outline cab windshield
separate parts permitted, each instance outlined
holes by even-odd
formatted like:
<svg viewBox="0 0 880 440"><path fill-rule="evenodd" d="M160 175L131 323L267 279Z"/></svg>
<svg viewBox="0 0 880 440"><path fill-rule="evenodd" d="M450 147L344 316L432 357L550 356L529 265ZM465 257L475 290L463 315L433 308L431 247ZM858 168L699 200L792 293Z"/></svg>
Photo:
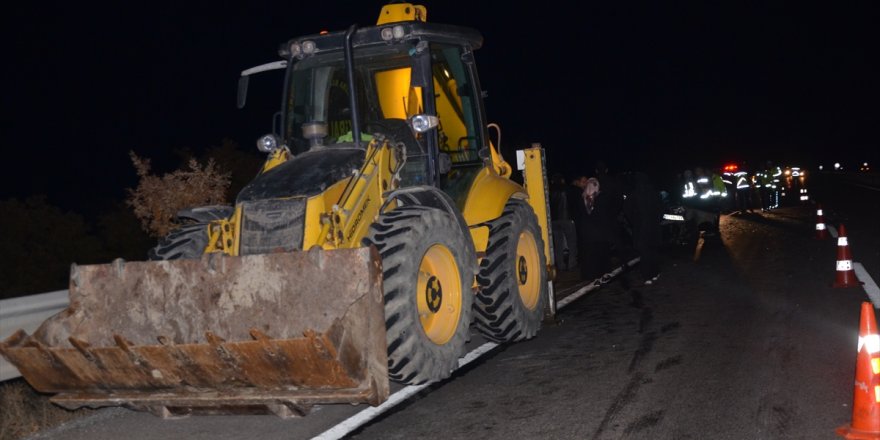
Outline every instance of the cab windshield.
<svg viewBox="0 0 880 440"><path fill-rule="evenodd" d="M294 153L305 151L315 145L317 136L319 145L332 146L353 141L350 93L346 72L343 53L339 52L317 55L297 62L292 68L286 101L285 125L285 136ZM388 119L404 119L422 110L420 87L411 87L410 80L413 59L408 54L409 46L386 46L355 50L355 80L362 137L369 141L368 125L372 122ZM326 136L310 134L308 129L304 132L304 127L314 126L313 122L326 128Z"/></svg>
<svg viewBox="0 0 880 440"><path fill-rule="evenodd" d="M362 141L369 141L374 133L380 132L406 145L406 163L401 173L401 185L419 185L427 183L430 163L428 159L429 143L436 144L435 182L461 204L473 179L483 164L478 151L485 145L479 119L478 92L469 70L462 60L463 52L461 47L439 44L430 45L430 59L409 56L412 45L401 44L367 48L356 48L354 56L354 82L357 96L361 136ZM350 93L343 53L339 51L311 56L292 65L285 105L284 136L294 155L318 147L351 147L353 141ZM414 115L425 113L426 96L430 97L429 108L440 120L437 130L419 134L413 133L405 121ZM413 68L429 69L432 79L430 92L413 80Z"/></svg>

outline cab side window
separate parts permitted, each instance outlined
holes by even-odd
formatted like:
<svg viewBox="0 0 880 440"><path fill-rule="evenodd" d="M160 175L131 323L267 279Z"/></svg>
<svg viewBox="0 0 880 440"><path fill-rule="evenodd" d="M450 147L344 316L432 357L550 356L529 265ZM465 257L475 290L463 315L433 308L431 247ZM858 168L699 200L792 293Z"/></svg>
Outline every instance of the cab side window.
<svg viewBox="0 0 880 440"><path fill-rule="evenodd" d="M477 152L482 145L482 130L477 125L478 119L476 93L465 65L461 60L462 52L460 47L437 45L432 48L432 65L436 111L440 121L438 146L441 152L448 154L453 165L476 164L481 162Z"/></svg>

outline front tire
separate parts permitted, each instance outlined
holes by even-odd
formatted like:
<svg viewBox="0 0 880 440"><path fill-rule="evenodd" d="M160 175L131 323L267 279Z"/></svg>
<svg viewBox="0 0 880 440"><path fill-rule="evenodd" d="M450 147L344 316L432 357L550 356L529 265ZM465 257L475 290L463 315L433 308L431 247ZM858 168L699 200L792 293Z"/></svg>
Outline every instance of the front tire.
<svg viewBox="0 0 880 440"><path fill-rule="evenodd" d="M547 293L546 258L544 254L544 244L536 216L530 206L523 201L514 199L508 202L501 216L488 224L490 229L486 255L481 262L478 280L482 290L475 300L475 321L479 330L489 339L497 342L518 341L531 338L540 330Z"/></svg>
<svg viewBox="0 0 880 440"><path fill-rule="evenodd" d="M473 303L472 289L476 262L472 240L461 229L455 217L442 210L421 206L404 206L379 216L362 244L376 246L382 258L389 373L390 379L407 384L419 384L448 377L457 366L458 358L464 354Z"/></svg>
<svg viewBox="0 0 880 440"><path fill-rule="evenodd" d="M201 257L208 243L208 237L207 233L208 223L195 223L180 227L161 239L157 245L148 251L148 259L152 261L163 260L188 259L197 259Z"/></svg>

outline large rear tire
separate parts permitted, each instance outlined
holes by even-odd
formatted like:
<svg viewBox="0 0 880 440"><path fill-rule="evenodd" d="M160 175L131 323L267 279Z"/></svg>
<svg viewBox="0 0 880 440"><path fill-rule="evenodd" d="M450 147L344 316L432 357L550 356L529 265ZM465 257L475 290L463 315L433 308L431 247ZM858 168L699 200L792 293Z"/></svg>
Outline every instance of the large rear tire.
<svg viewBox="0 0 880 440"><path fill-rule="evenodd" d="M474 272L476 261L473 245L469 235L465 235L455 217L442 210L421 206L404 206L379 216L362 244L376 246L382 258L389 373L390 379L407 384L418 384L446 378L457 366L458 358L463 355L472 313Z"/></svg>
<svg viewBox="0 0 880 440"><path fill-rule="evenodd" d="M148 259L153 261L162 260L189 259L195 259L200 258L208 244L207 223L200 222L183 226L173 231L159 241L158 245L148 251Z"/></svg>
<svg viewBox="0 0 880 440"><path fill-rule="evenodd" d="M490 232L486 255L481 262L477 280L482 288L475 300L475 322L479 330L489 339L496 342L519 341L533 337L540 330L547 293L547 274L543 240L536 216L530 206L523 201L514 199L507 203L502 215L497 219L489 223Z"/></svg>

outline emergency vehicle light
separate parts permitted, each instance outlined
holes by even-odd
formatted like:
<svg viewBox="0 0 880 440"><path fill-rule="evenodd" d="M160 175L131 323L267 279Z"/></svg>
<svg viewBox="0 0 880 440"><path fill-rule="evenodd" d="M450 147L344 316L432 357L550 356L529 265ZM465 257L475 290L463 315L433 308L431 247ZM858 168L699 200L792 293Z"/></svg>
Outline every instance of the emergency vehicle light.
<svg viewBox="0 0 880 440"><path fill-rule="evenodd" d="M670 214L663 214L663 219L665 220L678 221L685 221L684 216L680 215Z"/></svg>

